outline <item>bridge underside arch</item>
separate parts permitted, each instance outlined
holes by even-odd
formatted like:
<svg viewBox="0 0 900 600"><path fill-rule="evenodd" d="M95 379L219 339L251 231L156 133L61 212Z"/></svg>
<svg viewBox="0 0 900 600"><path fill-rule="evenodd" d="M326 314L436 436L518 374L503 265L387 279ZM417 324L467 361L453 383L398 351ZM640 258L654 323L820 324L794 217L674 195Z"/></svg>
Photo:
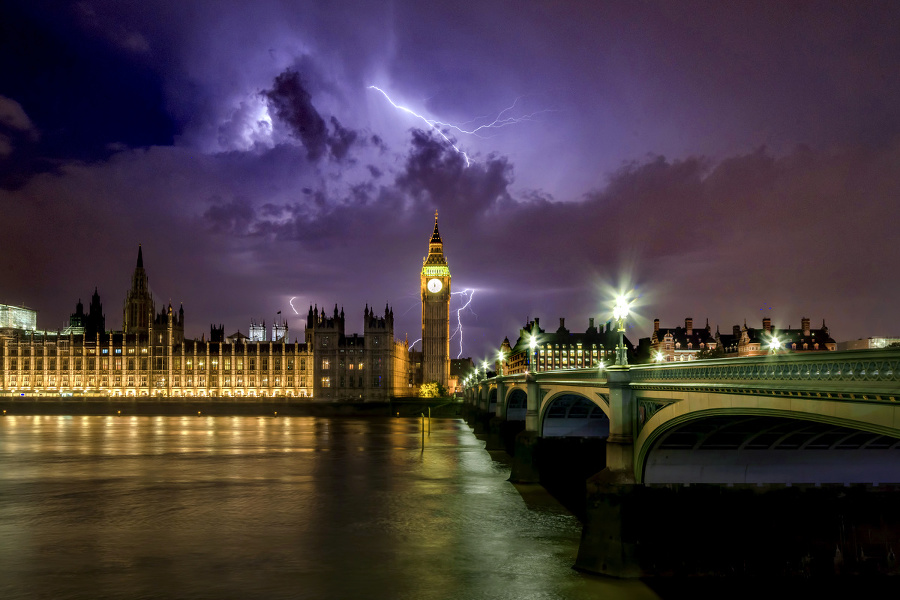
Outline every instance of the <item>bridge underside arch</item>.
<svg viewBox="0 0 900 600"><path fill-rule="evenodd" d="M541 433L543 437L609 437L610 422L604 410L597 404L582 395L569 393L565 393L554 396L544 407Z"/></svg>
<svg viewBox="0 0 900 600"><path fill-rule="evenodd" d="M525 421L527 409L527 395L525 391L515 387L508 395L506 417L507 421Z"/></svg>
<svg viewBox="0 0 900 600"><path fill-rule="evenodd" d="M646 455L642 479L644 483L756 483L761 484L900 483L900 438L829 423L775 416L747 415L716 415L686 421L658 435Z"/></svg>
<svg viewBox="0 0 900 600"><path fill-rule="evenodd" d="M497 398L497 387L492 387L489 391L488 412L493 414L496 410Z"/></svg>

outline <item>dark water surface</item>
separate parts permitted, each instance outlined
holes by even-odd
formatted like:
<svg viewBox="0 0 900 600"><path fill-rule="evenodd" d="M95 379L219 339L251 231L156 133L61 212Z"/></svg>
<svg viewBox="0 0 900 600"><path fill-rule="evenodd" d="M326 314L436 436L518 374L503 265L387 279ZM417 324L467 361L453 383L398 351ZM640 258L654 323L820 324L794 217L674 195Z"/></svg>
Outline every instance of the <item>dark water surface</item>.
<svg viewBox="0 0 900 600"><path fill-rule="evenodd" d="M423 449L418 420L224 417L69 417L7 416L0 418L0 598L371 598L409 599L478 598L652 598L655 594L641 583L596 578L572 570L582 527L538 486L517 488L506 481L510 470L500 456L491 456L461 420L434 420Z"/></svg>

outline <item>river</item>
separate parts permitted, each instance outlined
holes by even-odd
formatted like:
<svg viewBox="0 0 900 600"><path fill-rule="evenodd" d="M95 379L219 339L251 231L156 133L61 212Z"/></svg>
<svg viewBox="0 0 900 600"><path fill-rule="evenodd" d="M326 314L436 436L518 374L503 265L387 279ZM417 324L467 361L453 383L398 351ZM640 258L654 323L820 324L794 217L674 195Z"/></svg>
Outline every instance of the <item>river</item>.
<svg viewBox="0 0 900 600"><path fill-rule="evenodd" d="M572 570L582 526L539 486L512 486L505 455L491 454L460 419L432 420L431 432L423 438L418 420L379 418L251 417L9 416L0 417L0 598L238 598L428 599L655 598L644 584L592 576Z"/></svg>

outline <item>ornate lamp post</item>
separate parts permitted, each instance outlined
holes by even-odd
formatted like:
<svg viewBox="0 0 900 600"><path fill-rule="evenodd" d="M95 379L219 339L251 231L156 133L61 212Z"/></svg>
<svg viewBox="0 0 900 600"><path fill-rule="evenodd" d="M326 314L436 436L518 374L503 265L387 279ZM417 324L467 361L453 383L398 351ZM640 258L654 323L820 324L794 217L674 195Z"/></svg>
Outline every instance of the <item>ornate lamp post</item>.
<svg viewBox="0 0 900 600"><path fill-rule="evenodd" d="M487 379L488 361L484 359L483 364L484 374L484 378Z"/></svg>
<svg viewBox="0 0 900 600"><path fill-rule="evenodd" d="M498 376L502 377L503 375L503 366L504 354L502 350L498 352Z"/></svg>
<svg viewBox="0 0 900 600"><path fill-rule="evenodd" d="M628 302L624 296L619 296L616 301L616 304L613 311L613 316L617 321L617 325L619 336L619 342L616 351L616 364L620 366L627 365L626 349L624 343L625 321L628 315Z"/></svg>
<svg viewBox="0 0 900 600"><path fill-rule="evenodd" d="M777 354L779 349L782 347L782 343L780 339L773 334L770 340L769 347L772 353L773 354Z"/></svg>

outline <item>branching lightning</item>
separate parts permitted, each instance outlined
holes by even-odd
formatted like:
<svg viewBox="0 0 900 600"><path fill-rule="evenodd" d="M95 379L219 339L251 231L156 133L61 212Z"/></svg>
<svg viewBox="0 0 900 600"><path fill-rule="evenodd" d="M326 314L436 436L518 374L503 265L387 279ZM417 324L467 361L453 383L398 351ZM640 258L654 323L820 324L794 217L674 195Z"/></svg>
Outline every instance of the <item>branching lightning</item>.
<svg viewBox="0 0 900 600"><path fill-rule="evenodd" d="M452 130L461 134L472 135L482 137L479 132L489 129L498 129L525 121L530 121L535 115L550 111L542 110L519 117L507 115L515 108L521 97L517 98L510 106L502 110L489 122L478 126L473 129L467 129L462 126L427 118L404 106L396 104L385 91L377 86L371 85L367 89L372 89L381 93L393 107L411 115L425 123L459 154L463 156L466 162L466 166L470 166L470 160L467 154L458 147L452 138L447 135L444 130ZM463 124L472 123L490 117L479 117Z"/></svg>
<svg viewBox="0 0 900 600"><path fill-rule="evenodd" d="M474 297L475 289L466 289L459 292L452 292L451 295L462 295L466 300L465 304L457 310L457 316L458 324L450 338L451 340L459 332L459 340L460 350L457 358L461 358L463 353L463 331L461 317L462 311L469 307ZM474 314L475 314L473 310L469 309Z"/></svg>

